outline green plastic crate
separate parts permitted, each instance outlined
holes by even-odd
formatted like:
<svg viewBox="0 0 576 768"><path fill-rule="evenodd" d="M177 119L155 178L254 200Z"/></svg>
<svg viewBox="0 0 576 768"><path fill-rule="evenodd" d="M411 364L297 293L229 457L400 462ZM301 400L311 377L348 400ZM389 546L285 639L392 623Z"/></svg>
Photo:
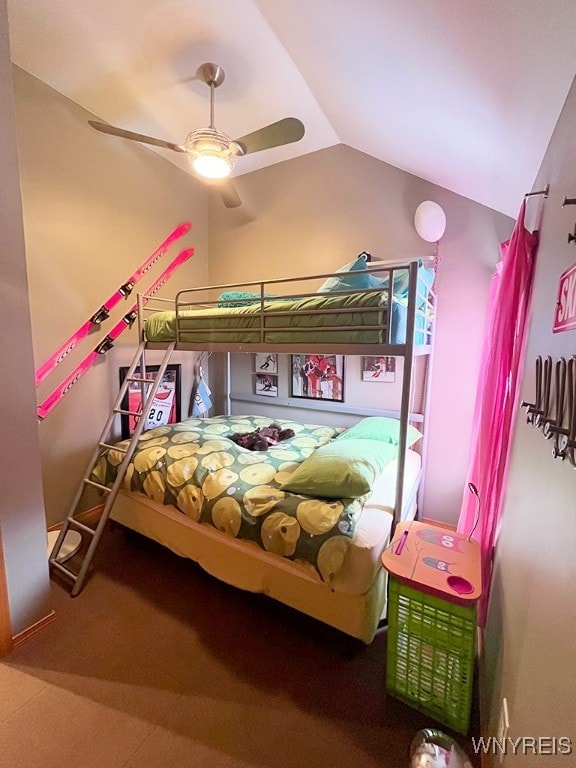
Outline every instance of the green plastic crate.
<svg viewBox="0 0 576 768"><path fill-rule="evenodd" d="M404 584L390 574L389 585L386 683L387 690L390 694L462 734L467 734L469 726L474 670L476 626L476 604L464 606L424 593Z"/></svg>

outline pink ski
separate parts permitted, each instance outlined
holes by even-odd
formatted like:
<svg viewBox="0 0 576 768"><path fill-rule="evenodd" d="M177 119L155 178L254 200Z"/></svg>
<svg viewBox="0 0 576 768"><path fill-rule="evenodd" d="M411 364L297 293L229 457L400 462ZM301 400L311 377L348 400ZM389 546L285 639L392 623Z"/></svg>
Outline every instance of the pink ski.
<svg viewBox="0 0 576 768"><path fill-rule="evenodd" d="M180 238L191 229L192 223L184 222L174 229L171 233L161 244L137 269L107 300L93 315L76 330L39 366L35 373L35 383L37 388L57 366L88 334L91 330L98 326L109 317L110 312L120 301L131 293L137 283L144 275L164 254L167 248L175 241Z"/></svg>
<svg viewBox="0 0 576 768"><path fill-rule="evenodd" d="M37 408L38 419L43 420L52 410L101 356L114 346L114 342L120 335L124 331L132 325L137 316L137 303L131 308L99 343L56 388ZM192 247L178 254L170 263L146 292L143 299L145 305L151 297L156 294L172 275L174 271L191 257L195 251Z"/></svg>

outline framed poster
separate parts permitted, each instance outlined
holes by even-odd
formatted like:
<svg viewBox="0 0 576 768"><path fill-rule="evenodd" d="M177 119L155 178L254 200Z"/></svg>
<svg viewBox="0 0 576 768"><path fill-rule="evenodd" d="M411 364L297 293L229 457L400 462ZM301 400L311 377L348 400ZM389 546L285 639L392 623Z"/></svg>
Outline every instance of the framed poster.
<svg viewBox="0 0 576 768"><path fill-rule="evenodd" d="M291 356L291 396L311 399L344 402L344 355L318 355L298 354Z"/></svg>
<svg viewBox="0 0 576 768"><path fill-rule="evenodd" d="M362 381L367 382L385 382L390 383L395 381L395 362L396 358L393 356L388 356L384 357L362 357Z"/></svg>
<svg viewBox="0 0 576 768"><path fill-rule="evenodd" d="M272 397L278 397L278 376L266 374L255 374L255 394Z"/></svg>
<svg viewBox="0 0 576 768"><path fill-rule="evenodd" d="M144 427L144 431L160 425L179 422L180 418L181 384L181 366L177 364L170 364L167 368L157 391ZM142 413L142 386L137 382L131 382L121 404L121 408L136 413ZM121 431L122 439L128 439L133 433L139 417L121 413ZM157 374L160 366L151 366L147 365L146 370L148 376ZM128 367L120 367L119 372L121 385L124 380L129 369ZM134 378L140 378L142 374L137 370L134 374Z"/></svg>
<svg viewBox="0 0 576 768"><path fill-rule="evenodd" d="M273 354L255 353L255 372L257 373L278 374L278 354Z"/></svg>

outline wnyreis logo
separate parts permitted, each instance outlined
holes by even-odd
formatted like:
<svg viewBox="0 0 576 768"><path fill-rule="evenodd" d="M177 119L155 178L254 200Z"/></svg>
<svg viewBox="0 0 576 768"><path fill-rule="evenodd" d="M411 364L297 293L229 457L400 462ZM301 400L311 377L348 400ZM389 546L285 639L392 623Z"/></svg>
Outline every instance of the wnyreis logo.
<svg viewBox="0 0 576 768"><path fill-rule="evenodd" d="M534 737L530 736L523 736L515 738L507 737L500 739L489 735L488 737L471 738L475 754L497 755L502 756L508 755L525 756L531 755L546 756L570 755L574 752L571 738L566 736L557 737L547 736Z"/></svg>

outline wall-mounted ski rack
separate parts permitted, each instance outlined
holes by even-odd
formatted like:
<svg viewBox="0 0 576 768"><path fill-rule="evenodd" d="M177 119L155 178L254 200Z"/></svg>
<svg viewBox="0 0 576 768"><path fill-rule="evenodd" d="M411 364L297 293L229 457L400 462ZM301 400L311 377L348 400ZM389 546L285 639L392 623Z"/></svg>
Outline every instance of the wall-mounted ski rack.
<svg viewBox="0 0 576 768"><path fill-rule="evenodd" d="M576 468L576 354L568 358L559 358L554 365L550 355L544 359L538 356L535 362L535 399L533 403L522 401L521 406L525 408L527 413L527 423L541 429L545 439L553 439L553 456L562 460L567 458L571 465Z"/></svg>

